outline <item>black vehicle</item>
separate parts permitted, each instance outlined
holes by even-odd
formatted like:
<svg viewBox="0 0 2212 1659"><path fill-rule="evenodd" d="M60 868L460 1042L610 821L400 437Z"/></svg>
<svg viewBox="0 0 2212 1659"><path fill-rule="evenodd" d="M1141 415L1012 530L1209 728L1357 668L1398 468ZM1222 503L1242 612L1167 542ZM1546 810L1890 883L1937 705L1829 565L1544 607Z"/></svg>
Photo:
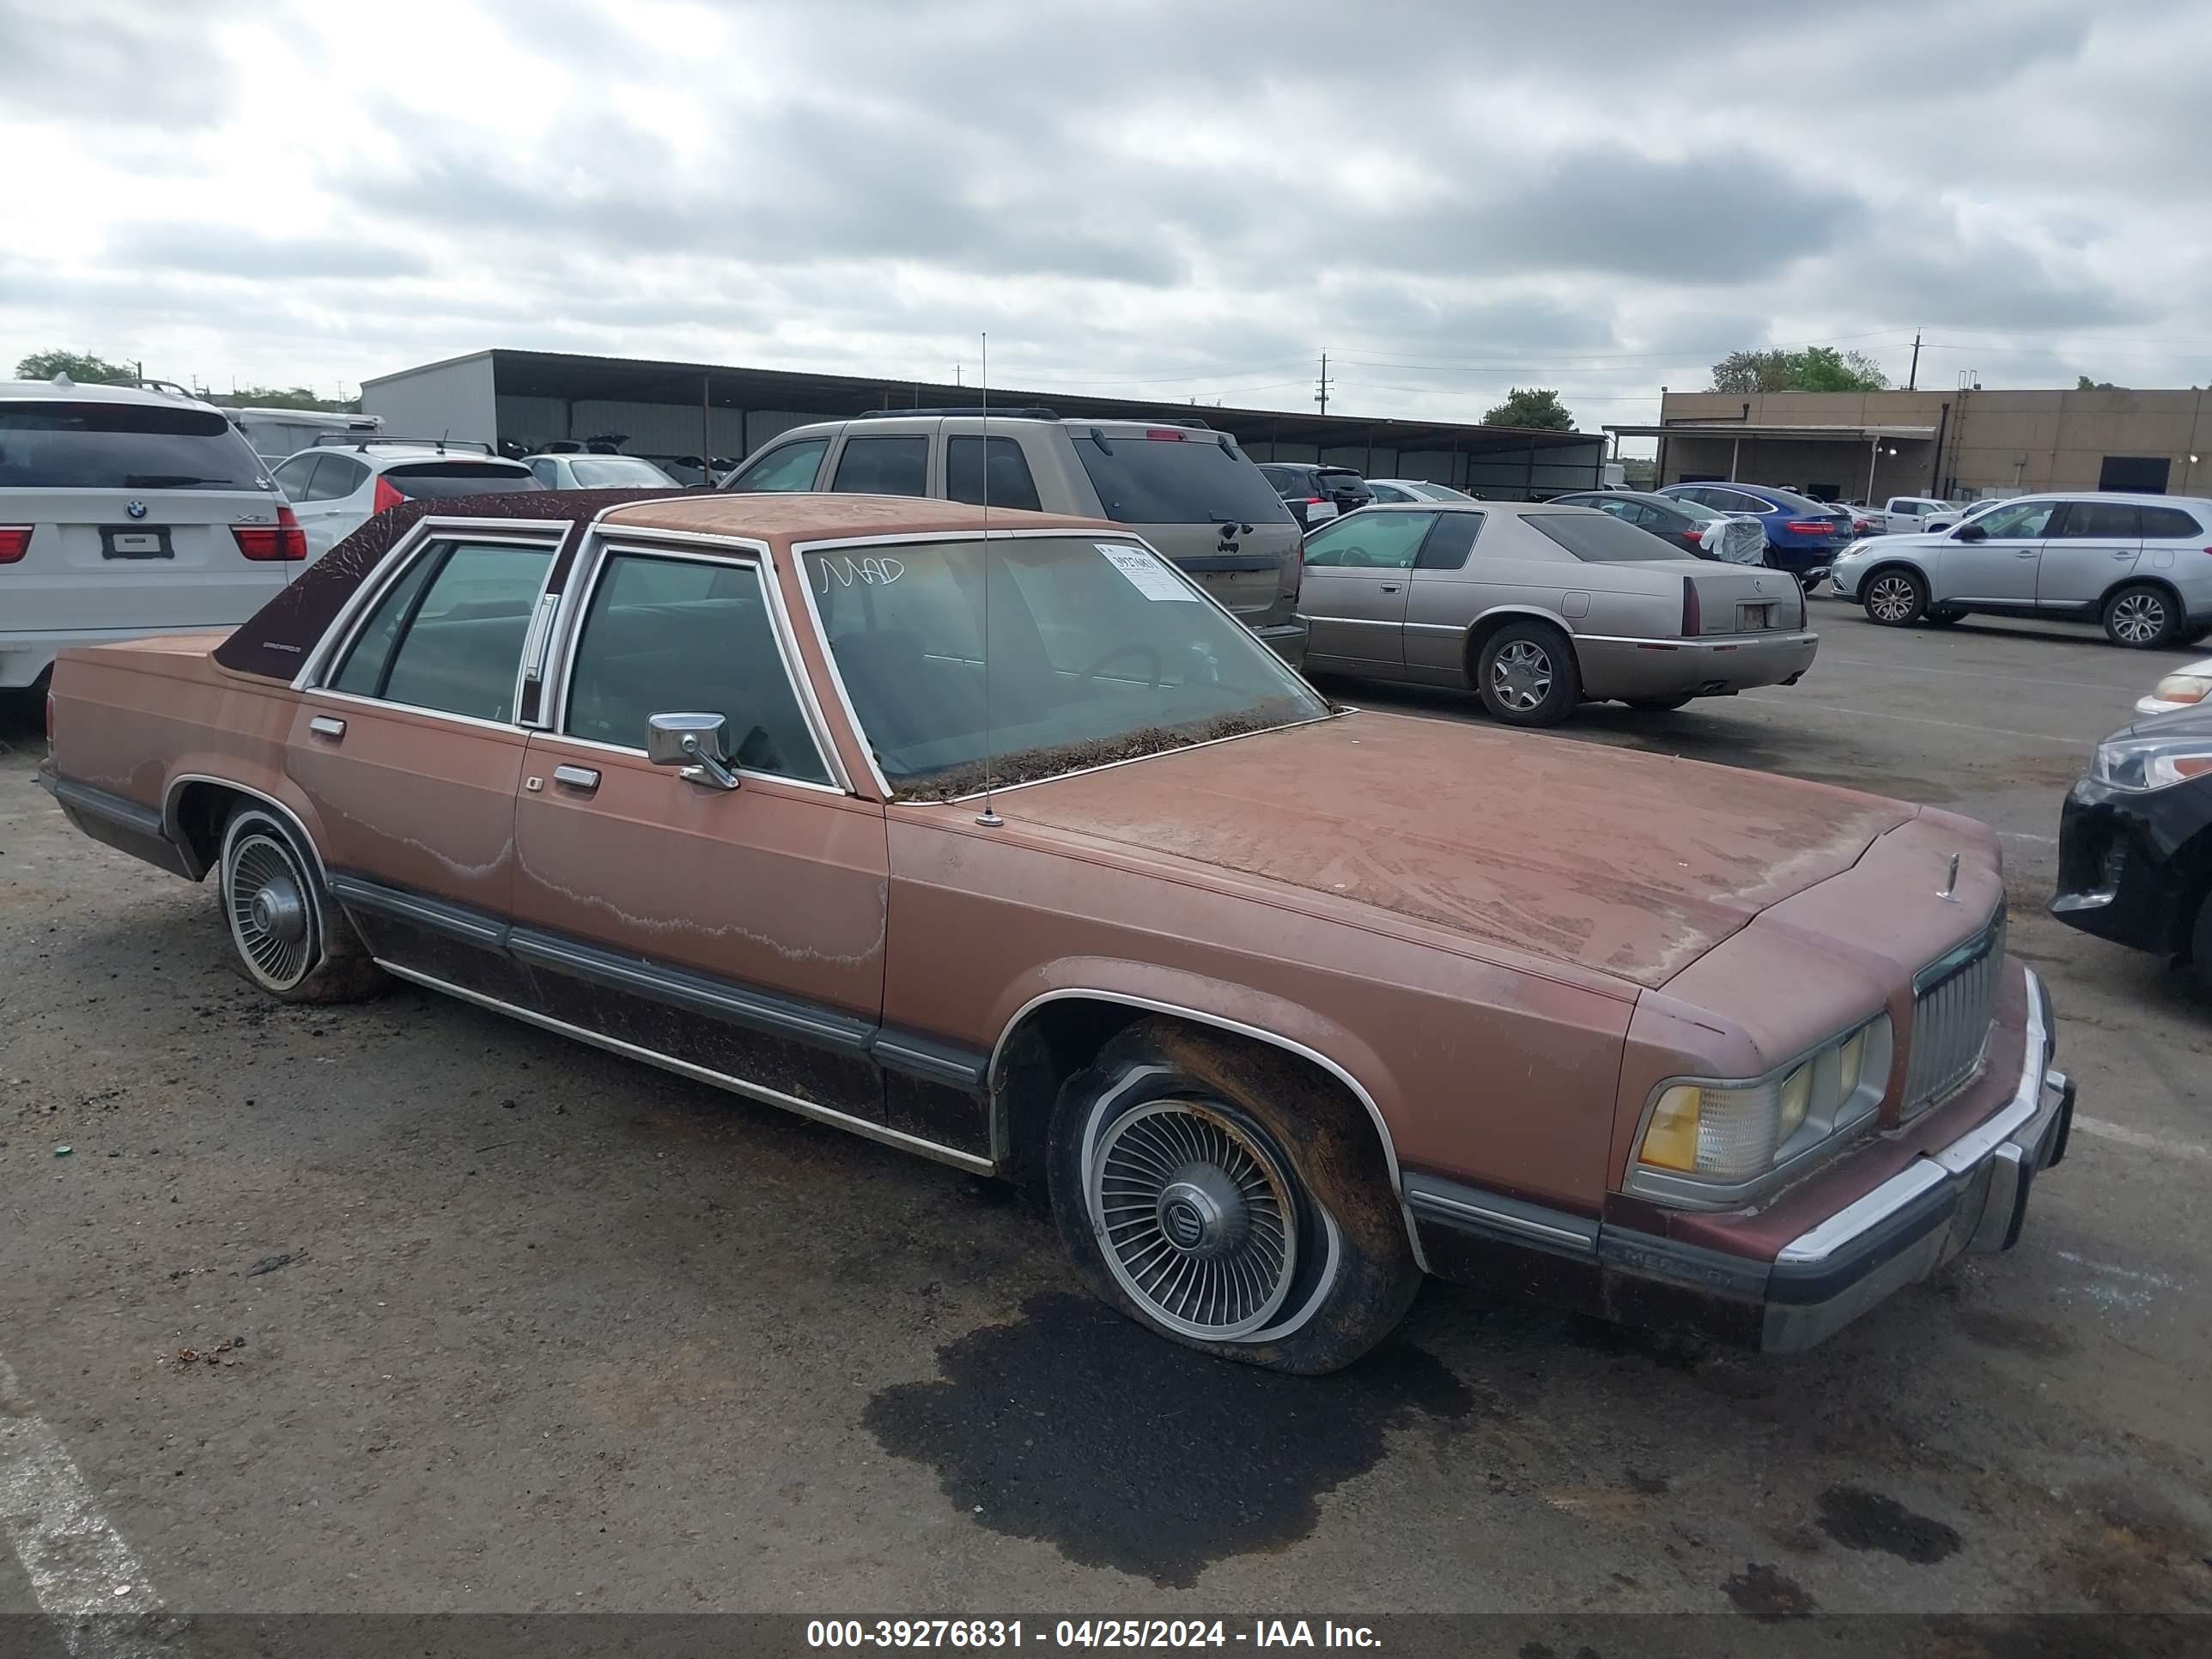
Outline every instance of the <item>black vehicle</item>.
<svg viewBox="0 0 2212 1659"><path fill-rule="evenodd" d="M1765 546L1764 528L1753 520L1735 518L1695 501L1654 493L1600 489L1553 497L1553 503L1581 507L1604 512L1662 538L1693 556L1718 562L1762 563Z"/></svg>
<svg viewBox="0 0 2212 1659"><path fill-rule="evenodd" d="M1373 503L1376 497L1358 472L1350 468L1303 464L1261 463L1259 470L1278 493L1303 531L1311 530L1341 515Z"/></svg>
<svg viewBox="0 0 2212 1659"><path fill-rule="evenodd" d="M2190 961L2201 989L2212 997L2212 708L2189 708L2149 717L2107 738L2095 750L2088 770L2068 795L2061 819L2058 890L2049 908L2058 920L2114 943Z"/></svg>

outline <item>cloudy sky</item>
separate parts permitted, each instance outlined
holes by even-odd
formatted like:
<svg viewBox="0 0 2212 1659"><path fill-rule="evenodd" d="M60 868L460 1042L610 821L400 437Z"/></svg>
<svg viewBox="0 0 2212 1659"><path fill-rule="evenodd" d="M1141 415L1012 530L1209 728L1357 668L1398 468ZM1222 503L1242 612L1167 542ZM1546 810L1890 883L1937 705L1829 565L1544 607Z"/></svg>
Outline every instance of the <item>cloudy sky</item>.
<svg viewBox="0 0 2212 1659"><path fill-rule="evenodd" d="M0 372L39 347L86 349L179 380L356 386L362 377L493 345L945 378L989 331L995 384L1306 409L1324 348L1342 411L1475 419L1513 383L1558 386L1583 426L1656 418L1658 387L1703 387L1712 360L1736 346L1826 343L1869 352L1901 384L1916 328L1925 333L1921 384L2070 385L2076 373L2142 386L2212 383L2212 6L2193 0L1654 3L1643 0L1500 4L889 3L709 5L644 1L0 0Z"/></svg>

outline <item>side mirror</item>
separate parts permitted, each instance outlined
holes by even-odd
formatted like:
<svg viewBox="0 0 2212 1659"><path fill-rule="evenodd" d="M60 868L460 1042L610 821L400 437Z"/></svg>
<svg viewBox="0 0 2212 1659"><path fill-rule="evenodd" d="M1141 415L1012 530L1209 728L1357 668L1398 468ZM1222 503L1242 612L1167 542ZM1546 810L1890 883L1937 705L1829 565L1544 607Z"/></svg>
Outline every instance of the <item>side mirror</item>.
<svg viewBox="0 0 2212 1659"><path fill-rule="evenodd" d="M1970 522L1959 525L1954 532L1954 538L1963 542L1972 543L1986 540L1989 532L1984 526L1979 522Z"/></svg>
<svg viewBox="0 0 2212 1659"><path fill-rule="evenodd" d="M729 764L728 722L723 715L704 713L655 714L647 718L647 757L653 765L678 767L686 780L725 790L738 790L742 781Z"/></svg>

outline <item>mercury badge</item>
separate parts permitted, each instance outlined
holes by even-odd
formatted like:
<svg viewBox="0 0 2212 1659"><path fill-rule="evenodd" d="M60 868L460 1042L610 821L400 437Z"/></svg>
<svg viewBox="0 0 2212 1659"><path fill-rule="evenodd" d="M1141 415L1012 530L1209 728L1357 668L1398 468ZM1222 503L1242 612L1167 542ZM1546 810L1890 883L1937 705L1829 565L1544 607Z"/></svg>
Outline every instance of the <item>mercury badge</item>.
<svg viewBox="0 0 2212 1659"><path fill-rule="evenodd" d="M142 520L147 516L148 509L144 501L137 500L131 500L125 503L125 510L127 516L133 520Z"/></svg>
<svg viewBox="0 0 2212 1659"><path fill-rule="evenodd" d="M1955 903L1959 902L1956 896L1956 886L1960 864L1960 855L1955 852L1951 855L1945 884L1937 896L1946 902Z"/></svg>

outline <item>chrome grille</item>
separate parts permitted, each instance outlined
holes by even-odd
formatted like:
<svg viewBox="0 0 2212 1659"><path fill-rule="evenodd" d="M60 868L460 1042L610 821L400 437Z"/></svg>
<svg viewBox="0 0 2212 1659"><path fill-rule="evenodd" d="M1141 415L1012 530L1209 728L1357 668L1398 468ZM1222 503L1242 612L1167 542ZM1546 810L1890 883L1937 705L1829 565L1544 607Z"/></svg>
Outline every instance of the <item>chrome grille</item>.
<svg viewBox="0 0 2212 1659"><path fill-rule="evenodd" d="M1915 1007L1903 1115L1909 1117L1953 1095L1978 1073L1989 1035L2003 959L2005 919L2002 907L1984 929L1920 971L1915 980Z"/></svg>

